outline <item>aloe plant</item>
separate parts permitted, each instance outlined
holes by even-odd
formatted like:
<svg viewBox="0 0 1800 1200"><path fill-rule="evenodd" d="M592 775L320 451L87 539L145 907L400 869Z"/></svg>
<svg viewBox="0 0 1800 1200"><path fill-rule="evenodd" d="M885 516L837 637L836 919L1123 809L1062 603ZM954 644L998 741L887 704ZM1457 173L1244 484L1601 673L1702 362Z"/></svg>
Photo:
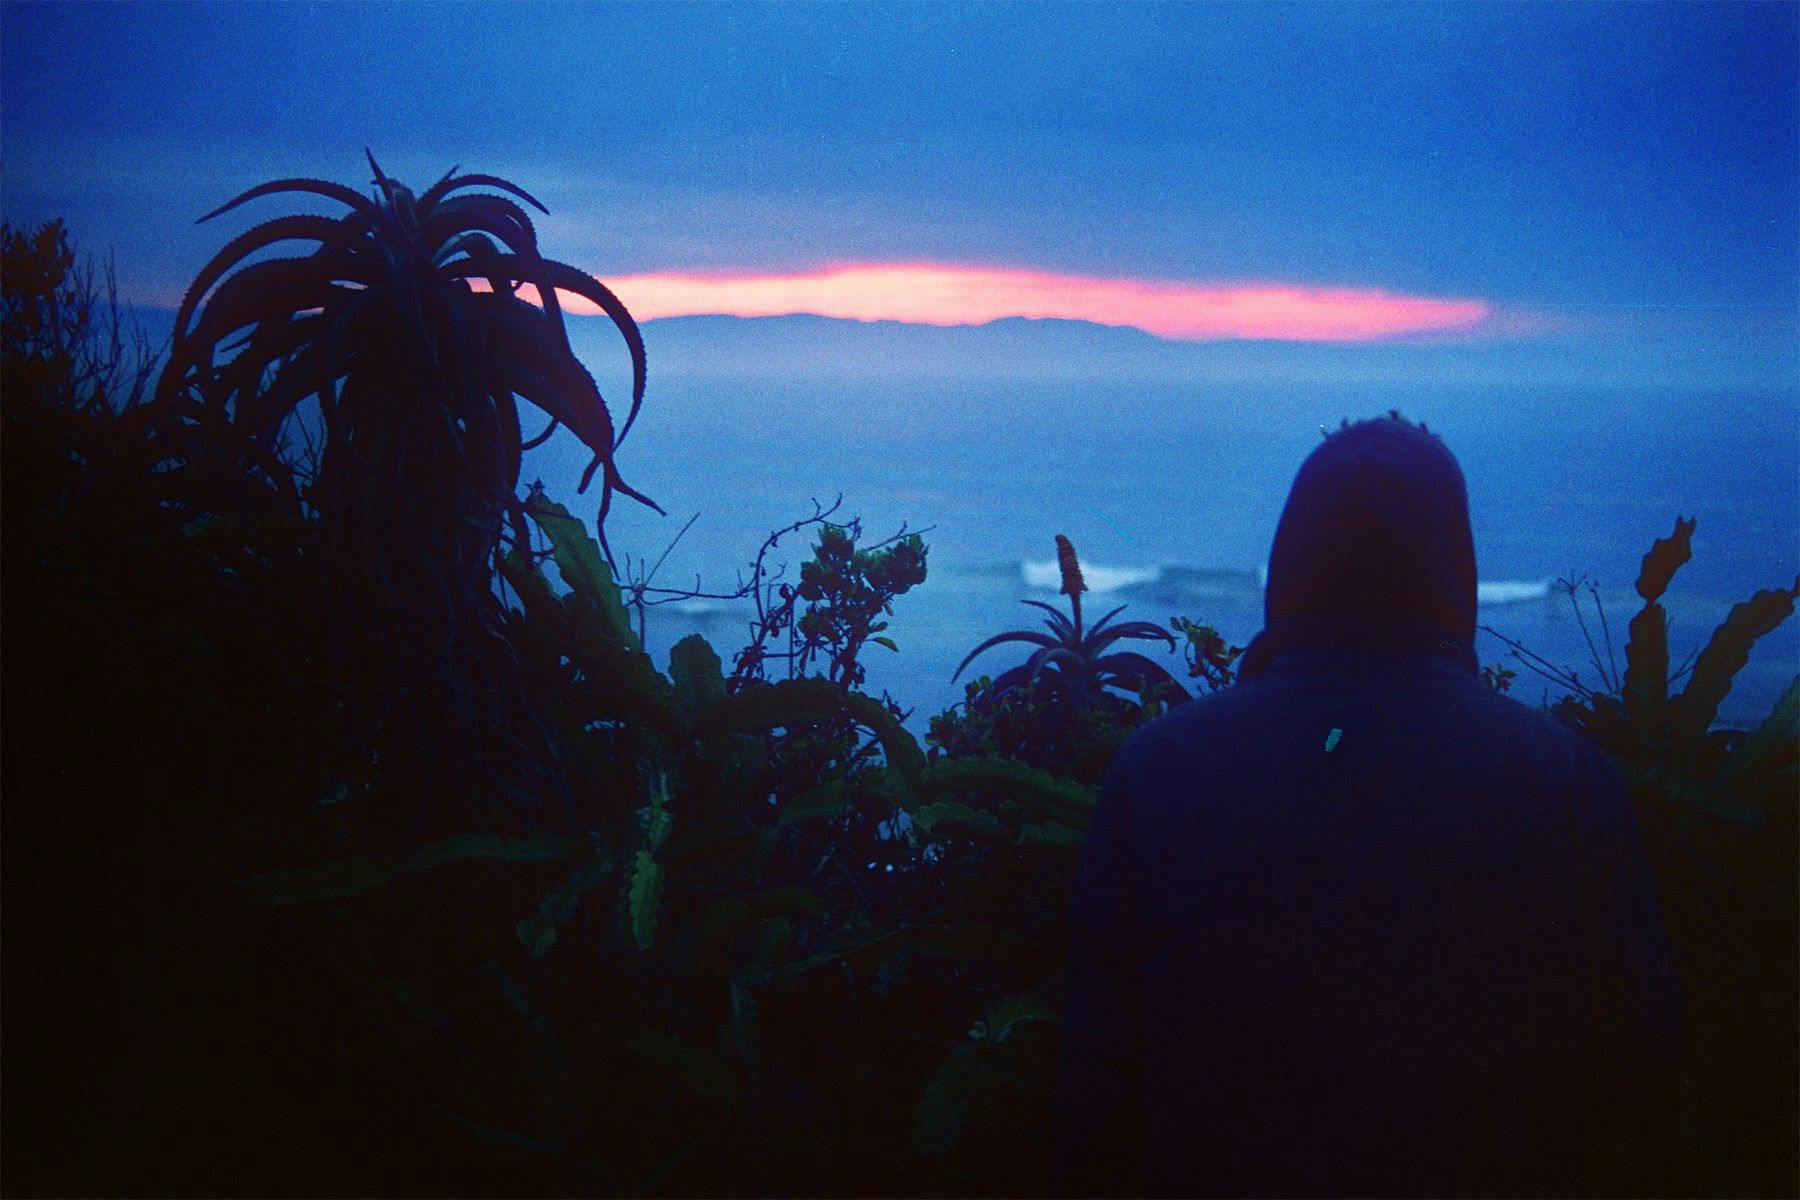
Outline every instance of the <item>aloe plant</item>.
<svg viewBox="0 0 1800 1200"><path fill-rule="evenodd" d="M450 172L419 194L387 175L369 154L373 194L319 179L289 178L259 184L199 219L206 222L257 198L290 193L323 197L348 210L337 216L291 215L264 222L230 240L197 274L176 313L170 357L144 416L169 494L202 511L231 512L270 493L245 482L274 483L279 504L316 515L328 657L373 760L349 769L364 781L396 772L462 794L473 779L492 794L568 800L544 724L507 680L511 655L494 586L495 553L510 521L514 543L530 544L518 488L522 452L566 426L593 454L580 489L600 475L599 536L615 491L662 511L621 477L615 453L641 408L646 376L645 348L635 321L617 297L589 274L541 255L527 206L546 211L529 193L501 177ZM558 292L584 297L608 316L624 339L633 370L630 408L618 427L592 378L570 349ZM313 464L295 463L285 441L296 428L320 443ZM542 431L527 441L521 430L521 397L547 418ZM261 251L294 243L316 243L309 253L247 261ZM541 307L518 294L525 283L535 288Z"/></svg>
<svg viewBox="0 0 1800 1200"><path fill-rule="evenodd" d="M462 193L481 187L512 196L547 212L535 198L507 180L455 169L418 195L382 171L371 155L373 198L331 181L297 178L261 183L202 217L209 221L255 198L295 191L334 200L350 210L342 216L292 215L265 222L234 238L198 273L176 313L171 357L155 392L164 416L224 417L248 440L271 444L302 401L316 396L325 444L312 498L324 517L378 523L391 519L384 502L426 497L447 506L433 521L462 535L452 540L478 558L501 509L516 514L521 451L544 441L559 424L570 429L594 455L579 490L585 491L597 471L602 479L600 523L607 513L613 491L658 508L620 477L614 455L641 408L647 368L644 344L631 314L611 291L585 271L542 257L530 215L507 195ZM594 302L622 333L633 367L631 407L616 432L608 407L584 367L572 356L557 291ZM241 264L255 252L292 240L317 243L311 254ZM538 436L522 440L516 396L542 409L549 422ZM518 296L518 285L531 283L541 299L541 309ZM487 293L475 292L468 281L486 280ZM227 363L216 362L222 351L237 348Z"/></svg>
<svg viewBox="0 0 1800 1200"><path fill-rule="evenodd" d="M1164 640L1172 650L1176 644L1172 633L1149 621L1131 621L1109 624L1126 606L1119 605L1090 626L1084 627L1079 594L1087 590L1073 545L1065 535L1055 536L1062 579L1061 594L1069 596L1071 613L1067 616L1045 602L1028 599L1021 602L1045 610L1048 633L1016 629L993 636L971 650L953 674L953 682L977 656L996 646L1016 642L1037 647L1024 662L994 678L986 697L994 701L1017 687L1033 688L1042 683L1053 693L1076 703L1094 703L1110 686L1144 697L1155 693L1178 701L1188 698L1188 693L1161 664L1133 651L1107 651L1117 642L1127 640Z"/></svg>

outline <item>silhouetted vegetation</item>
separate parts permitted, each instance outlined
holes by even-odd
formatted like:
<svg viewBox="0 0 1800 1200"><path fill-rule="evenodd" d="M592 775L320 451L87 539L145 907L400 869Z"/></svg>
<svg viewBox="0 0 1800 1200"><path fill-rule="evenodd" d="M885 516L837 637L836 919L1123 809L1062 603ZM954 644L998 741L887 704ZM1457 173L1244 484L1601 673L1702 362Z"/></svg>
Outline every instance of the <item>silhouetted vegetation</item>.
<svg viewBox="0 0 1800 1200"><path fill-rule="evenodd" d="M121 334L58 227L4 234L7 1184L26 1193L1029 1195L1049 1189L1049 1108L1064 990L1067 893L1099 776L1129 730L1191 694L1151 659L1111 648L1120 640L1184 641L1192 680L1229 688L1240 650L1194 619L1082 624L1075 548L1058 538L1070 614L986 641L1035 649L914 738L892 698L865 691L864 653L905 653L896 604L926 583L928 548L918 533L877 540L823 508L780 533L815 538L795 586L751 563L752 638L728 655L693 635L658 669L641 640L645 588L622 588L602 532L612 491L632 496L616 458L645 393L645 350L629 315L596 279L538 256L523 192L501 179L453 173L417 196L375 168L375 197L321 181L282 181L247 192L306 191L341 202L345 216L280 218L236 238L194 281L153 394L148 350ZM1681 956L1691 1032L1687 1131L1709 1191L1777 1194L1791 1186L1795 1147L1795 785L1800 759L1800 680L1757 731L1708 731L1749 645L1791 613L1795 591L1762 592L1733 612L1672 697L1660 596L1688 550L1691 520L1646 556L1623 672L1557 708L1628 770ZM582 438L603 485L594 527L519 480L519 396ZM593 299L623 332L635 383L618 428L563 333L554 288ZM288 237L318 242L311 254L230 267Z"/></svg>

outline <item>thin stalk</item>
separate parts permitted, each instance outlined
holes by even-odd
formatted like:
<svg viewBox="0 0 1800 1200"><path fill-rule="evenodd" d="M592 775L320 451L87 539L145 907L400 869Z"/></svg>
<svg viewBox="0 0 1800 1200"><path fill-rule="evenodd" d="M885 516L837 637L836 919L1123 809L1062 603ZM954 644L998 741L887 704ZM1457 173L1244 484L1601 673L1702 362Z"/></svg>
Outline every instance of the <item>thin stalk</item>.
<svg viewBox="0 0 1800 1200"><path fill-rule="evenodd" d="M1598 651L1593 641L1577 596L1578 585L1572 582L1561 581L1566 589L1585 640L1590 651L1591 658L1604 683L1611 687L1604 664L1600 660Z"/></svg>
<svg viewBox="0 0 1800 1200"><path fill-rule="evenodd" d="M1577 677L1527 649L1520 643L1501 632L1486 625L1479 625L1480 629L1505 642L1524 665L1541 676L1579 693L1585 698L1591 699L1595 693L1580 683Z"/></svg>
<svg viewBox="0 0 1800 1200"><path fill-rule="evenodd" d="M1610 632L1603 606L1598 595L1597 586L1590 584L1590 592L1594 600L1602 626L1608 658L1613 677L1609 684L1610 690L1619 691L1622 687L1622 678L1619 673L1610 636Z"/></svg>

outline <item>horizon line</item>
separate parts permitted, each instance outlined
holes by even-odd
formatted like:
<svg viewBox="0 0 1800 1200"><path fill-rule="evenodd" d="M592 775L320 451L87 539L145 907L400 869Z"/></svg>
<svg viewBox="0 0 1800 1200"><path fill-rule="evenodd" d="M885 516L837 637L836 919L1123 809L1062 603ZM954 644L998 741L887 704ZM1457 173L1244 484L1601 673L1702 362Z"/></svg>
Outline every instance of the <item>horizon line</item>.
<svg viewBox="0 0 1800 1200"><path fill-rule="evenodd" d="M868 322L885 321L943 327L983 325L1008 318L1073 320L1140 331L1172 341L1258 340L1353 343L1395 340L1426 334L1467 334L1485 331L1500 310L1486 300L1406 294L1385 289L1259 281L1223 283L1177 282L931 262L840 262L804 271L653 272L619 276L604 281L637 320L710 315L750 318L806 315ZM565 312L599 316L598 305L558 289ZM538 304L536 289L524 284L521 297ZM479 291L486 281L470 280Z"/></svg>

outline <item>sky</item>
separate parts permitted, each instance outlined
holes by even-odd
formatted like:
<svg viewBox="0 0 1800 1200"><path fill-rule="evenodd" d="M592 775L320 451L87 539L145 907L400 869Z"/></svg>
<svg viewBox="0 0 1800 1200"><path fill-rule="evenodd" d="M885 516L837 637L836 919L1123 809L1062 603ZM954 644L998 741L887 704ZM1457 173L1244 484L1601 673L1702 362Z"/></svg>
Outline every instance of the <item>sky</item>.
<svg viewBox="0 0 1800 1200"><path fill-rule="evenodd" d="M199 266L232 233L297 206L275 199L196 228L194 218L261 179L307 173L367 187L366 144L390 173L421 188L453 165L505 175L534 192L552 211L538 223L546 252L594 272L647 314L796 312L953 325L1010 316L1060 316L1136 327L1169 339L1515 345L1508 360L1631 362L1653 349L1696 379L1793 387L1800 301L1800 7L1786 4L786 5L7 4L0 9L0 208L15 225L64 215L82 246L115 249L128 296L170 307Z"/></svg>

